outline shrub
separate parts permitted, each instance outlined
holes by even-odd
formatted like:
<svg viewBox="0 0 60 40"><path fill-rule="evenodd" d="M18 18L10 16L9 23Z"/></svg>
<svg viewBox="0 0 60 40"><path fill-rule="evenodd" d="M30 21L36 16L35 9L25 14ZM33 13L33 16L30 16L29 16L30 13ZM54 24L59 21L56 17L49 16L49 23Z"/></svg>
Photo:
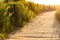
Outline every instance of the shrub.
<svg viewBox="0 0 60 40"><path fill-rule="evenodd" d="M0 6L0 33L5 34L10 32L11 30L11 25L10 27L11 24L10 19L12 15L12 9L11 11L12 6L6 3L2 2Z"/></svg>
<svg viewBox="0 0 60 40"><path fill-rule="evenodd" d="M56 14L55 14L57 19L58 19L59 22L60 20L60 9L57 9Z"/></svg>
<svg viewBox="0 0 60 40"><path fill-rule="evenodd" d="M14 11L15 9L13 17L15 21L14 24L17 26L23 26L24 24L24 23L28 22L33 18L34 14L34 12L30 10L29 9L28 5L26 4L25 6L25 3L20 1L21 2L16 2L16 4L14 6Z"/></svg>
<svg viewBox="0 0 60 40"><path fill-rule="evenodd" d="M3 35L9 33L14 30L15 27L16 29L16 25L18 27L24 26L24 24L26 24L28 22L34 17L35 13L31 10L29 8L28 2L24 2L20 1L18 2L10 2L8 3L2 2L0 6L0 33ZM2 35L1 37L3 37Z"/></svg>

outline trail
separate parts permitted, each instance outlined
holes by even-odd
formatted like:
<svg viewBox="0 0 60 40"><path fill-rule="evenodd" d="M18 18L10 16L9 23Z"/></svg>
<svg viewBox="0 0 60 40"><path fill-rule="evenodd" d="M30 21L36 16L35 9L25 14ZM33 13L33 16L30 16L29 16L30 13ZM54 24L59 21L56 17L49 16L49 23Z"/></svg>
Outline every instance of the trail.
<svg viewBox="0 0 60 40"><path fill-rule="evenodd" d="M60 39L60 32L59 28L60 30L60 25L56 19L55 16L55 12L57 11L48 11L50 12L45 12L38 15L34 18L33 18L32 22L31 22L24 26L24 28L22 28L21 32L20 29L17 31L15 32L17 33L15 33L11 35L10 34L8 39L5 40L60 40L59 37Z"/></svg>

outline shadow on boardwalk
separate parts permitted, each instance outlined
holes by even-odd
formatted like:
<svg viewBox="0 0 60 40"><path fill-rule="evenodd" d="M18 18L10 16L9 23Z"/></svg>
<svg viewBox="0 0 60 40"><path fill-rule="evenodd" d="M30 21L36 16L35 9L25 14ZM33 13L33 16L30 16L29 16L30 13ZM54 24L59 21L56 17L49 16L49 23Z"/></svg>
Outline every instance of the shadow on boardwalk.
<svg viewBox="0 0 60 40"><path fill-rule="evenodd" d="M16 27L11 33L10 32L6 38L9 38L10 34L11 35L17 34L16 33L19 29L20 33L23 27Z"/></svg>
<svg viewBox="0 0 60 40"><path fill-rule="evenodd" d="M54 30L53 31L51 40L60 40L60 23L57 19L56 16L53 24ZM55 38L54 39L53 34L55 34Z"/></svg>

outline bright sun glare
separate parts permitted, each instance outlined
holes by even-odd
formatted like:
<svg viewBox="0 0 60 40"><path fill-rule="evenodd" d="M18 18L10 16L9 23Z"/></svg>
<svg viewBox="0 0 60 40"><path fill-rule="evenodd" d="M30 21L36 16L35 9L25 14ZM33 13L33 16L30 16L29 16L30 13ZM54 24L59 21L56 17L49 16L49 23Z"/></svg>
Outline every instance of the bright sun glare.
<svg viewBox="0 0 60 40"><path fill-rule="evenodd" d="M26 0L29 1L34 2L40 4L51 5L60 5L60 0Z"/></svg>

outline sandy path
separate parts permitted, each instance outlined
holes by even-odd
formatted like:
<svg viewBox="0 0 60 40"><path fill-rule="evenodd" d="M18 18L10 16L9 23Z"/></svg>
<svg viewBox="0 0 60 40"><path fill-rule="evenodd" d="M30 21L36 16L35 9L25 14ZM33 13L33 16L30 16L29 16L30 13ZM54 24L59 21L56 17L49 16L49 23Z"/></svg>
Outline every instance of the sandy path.
<svg viewBox="0 0 60 40"><path fill-rule="evenodd" d="M10 35L8 39L5 40L59 40L60 34L60 29L59 31L60 27L58 26L60 26L58 22L55 17L55 12L57 11L48 11L50 12L45 12L36 16L35 19L34 17L32 22L27 24L28 25L25 25L23 29L20 31L20 29L15 33L12 35Z"/></svg>

